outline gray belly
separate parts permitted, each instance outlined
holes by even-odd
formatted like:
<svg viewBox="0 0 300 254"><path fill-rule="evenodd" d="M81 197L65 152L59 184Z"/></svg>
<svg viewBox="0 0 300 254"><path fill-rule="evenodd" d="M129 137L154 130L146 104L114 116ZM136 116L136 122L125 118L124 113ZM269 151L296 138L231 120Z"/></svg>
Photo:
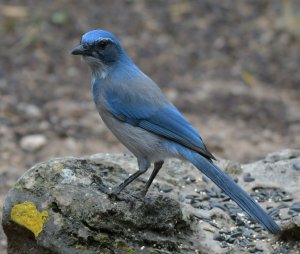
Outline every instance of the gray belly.
<svg viewBox="0 0 300 254"><path fill-rule="evenodd" d="M129 124L120 121L115 118L108 112L105 110L100 112L100 116L107 126L118 139L122 143L138 158L150 160L148 161L152 162L159 161L164 159L168 157L173 157L165 148L165 144L166 140L139 127L135 127Z"/></svg>

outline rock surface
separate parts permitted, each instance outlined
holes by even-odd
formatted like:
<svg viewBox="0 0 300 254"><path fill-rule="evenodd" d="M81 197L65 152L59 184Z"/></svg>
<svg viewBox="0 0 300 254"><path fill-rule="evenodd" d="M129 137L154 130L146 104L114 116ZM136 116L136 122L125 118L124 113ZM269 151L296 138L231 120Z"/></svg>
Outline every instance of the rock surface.
<svg viewBox="0 0 300 254"><path fill-rule="evenodd" d="M97 184L116 185L136 170L136 161L132 156L124 154L98 154L84 158L61 158L38 164L29 170L21 177L6 197L3 212L3 227L8 239L8 253L20 254L25 253L134 253L293 253L299 252L300 218L299 214L300 190L299 185L300 173L296 166L300 161L300 150L285 150L279 153L269 155L263 160L245 165L224 161L217 162L232 176L280 223L284 230L283 235L279 238L269 234L259 225L252 221L212 183L188 163L170 159L165 165L145 198L139 197L139 192L145 183L150 172L136 181L118 196L108 196L97 189ZM251 181L245 181L245 176L251 176Z"/></svg>

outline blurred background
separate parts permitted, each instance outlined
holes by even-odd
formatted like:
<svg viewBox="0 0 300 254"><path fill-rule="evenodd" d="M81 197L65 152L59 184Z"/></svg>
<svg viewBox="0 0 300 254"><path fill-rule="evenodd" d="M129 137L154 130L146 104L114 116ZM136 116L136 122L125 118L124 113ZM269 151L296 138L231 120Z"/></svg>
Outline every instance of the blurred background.
<svg viewBox="0 0 300 254"><path fill-rule="evenodd" d="M142 70L155 80L166 94L198 130L212 152L217 156L245 163L262 158L268 153L286 148L300 148L300 2L289 0L200 0L189 1L169 0L126 0L122 1L106 0L55 0L49 1L27 0L0 0L0 7L0 202L3 203L5 193L20 175L33 164L59 156L81 156L101 152L117 152L126 150L112 135L103 124L94 106L90 92L90 70L80 59L69 54L71 48L78 44L83 33L96 28L110 30L119 38L128 53ZM0 232L0 253L4 251L6 244L4 234Z"/></svg>

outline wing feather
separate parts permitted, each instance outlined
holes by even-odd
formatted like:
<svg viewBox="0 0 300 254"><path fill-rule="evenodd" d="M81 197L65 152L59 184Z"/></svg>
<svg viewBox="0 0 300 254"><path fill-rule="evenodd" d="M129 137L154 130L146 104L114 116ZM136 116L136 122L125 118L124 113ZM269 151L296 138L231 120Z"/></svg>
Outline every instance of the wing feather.
<svg viewBox="0 0 300 254"><path fill-rule="evenodd" d="M142 86L133 87L135 93L120 91L121 90L110 89L104 94L105 103L109 111L119 120L141 128L178 143L199 153L210 160L215 158L207 149L201 137L192 126L177 109L176 107L167 100L161 92L158 87L152 87L152 94L141 90ZM156 102L153 96L153 93L157 93L158 100ZM148 96L151 94L152 97Z"/></svg>

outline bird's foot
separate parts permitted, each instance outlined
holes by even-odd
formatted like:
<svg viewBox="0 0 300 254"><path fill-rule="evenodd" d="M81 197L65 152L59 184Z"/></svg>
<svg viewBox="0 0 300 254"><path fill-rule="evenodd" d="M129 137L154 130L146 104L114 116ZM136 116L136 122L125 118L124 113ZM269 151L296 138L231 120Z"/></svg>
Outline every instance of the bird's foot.
<svg viewBox="0 0 300 254"><path fill-rule="evenodd" d="M105 185L104 184L101 178L97 176L94 176L93 182L97 185L96 186L98 189L99 190L104 193L108 195L115 195L119 194L121 190L119 190L118 186L113 188L111 187L109 187Z"/></svg>
<svg viewBox="0 0 300 254"><path fill-rule="evenodd" d="M146 189L144 189L138 192L138 197L141 198L145 198L146 195L148 190Z"/></svg>

